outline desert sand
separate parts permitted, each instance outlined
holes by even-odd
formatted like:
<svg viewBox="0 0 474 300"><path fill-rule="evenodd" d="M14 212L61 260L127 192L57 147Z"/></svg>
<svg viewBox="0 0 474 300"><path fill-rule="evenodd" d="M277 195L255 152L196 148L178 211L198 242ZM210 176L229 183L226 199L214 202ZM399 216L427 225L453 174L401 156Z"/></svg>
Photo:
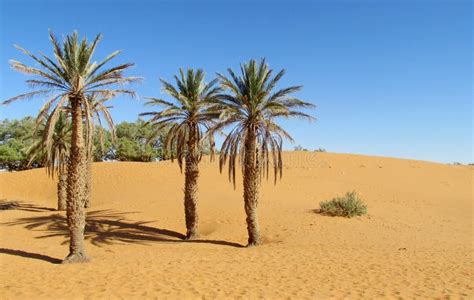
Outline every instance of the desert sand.
<svg viewBox="0 0 474 300"><path fill-rule="evenodd" d="M93 260L90 264L68 265L56 264L67 255L67 233L64 212L53 211L56 205L55 182L48 178L43 169L0 174L0 200L5 201L19 201L22 205L18 209L0 211L1 250L0 295L2 299L51 298L89 299L94 298L266 298L270 299L291 298L473 298L473 168L419 161L356 155L302 152L289 152L284 155L285 165L283 179L274 186L272 180L262 182L259 215L264 244L254 248L244 248L247 238L240 176L235 191L228 181L226 173L219 175L217 163L205 158L201 165L199 204L201 239L189 243L181 240L185 231L182 187L184 183L177 164L169 162L147 163L116 162L94 164L92 206L89 211L86 248ZM320 202L352 190L357 191L368 205L368 215L351 219L322 216L314 213Z"/></svg>

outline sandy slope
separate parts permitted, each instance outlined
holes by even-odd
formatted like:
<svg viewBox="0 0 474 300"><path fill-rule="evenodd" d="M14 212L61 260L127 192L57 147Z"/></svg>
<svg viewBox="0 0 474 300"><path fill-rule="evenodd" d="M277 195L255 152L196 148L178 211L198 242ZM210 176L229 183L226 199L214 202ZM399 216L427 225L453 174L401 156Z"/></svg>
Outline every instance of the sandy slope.
<svg viewBox="0 0 474 300"><path fill-rule="evenodd" d="M265 244L257 248L241 248L247 242L240 181L236 191L218 171L215 163L203 162L200 182L200 221L202 240L197 242L183 242L179 239L184 231L182 196L183 177L175 163L98 163L94 165L93 207L90 211L87 248L94 261L86 265L59 265L55 263L67 254L64 214L46 209L55 207L55 185L42 170L0 174L0 199L24 201L22 210L0 211L1 260L0 293L1 298L136 298L148 297L173 298L254 298L258 296L269 298L380 298L444 297L473 298L473 251L472 236L473 194L473 167L453 166L417 161L350 155L300 152L285 154L284 179L275 186L270 182L264 183L261 194L260 218ZM324 217L313 213L319 202L349 190L357 190L369 205L369 216L352 219Z"/></svg>

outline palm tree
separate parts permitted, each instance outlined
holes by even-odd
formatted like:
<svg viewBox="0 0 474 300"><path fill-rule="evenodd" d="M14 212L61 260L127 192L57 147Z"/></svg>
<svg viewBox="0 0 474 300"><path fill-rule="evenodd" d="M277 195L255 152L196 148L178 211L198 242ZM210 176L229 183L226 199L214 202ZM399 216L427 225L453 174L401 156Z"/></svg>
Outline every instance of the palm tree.
<svg viewBox="0 0 474 300"><path fill-rule="evenodd" d="M196 71L188 69L186 73L180 68L180 77L174 76L177 87L161 79L164 91L175 100L171 102L156 98L150 98L146 105L159 105L164 107L162 111L142 113L141 116L151 116L150 122L156 127L157 132L164 127L169 128L165 137L164 144L165 155L174 159L175 153L182 172L183 157L185 161L185 179L184 196L185 218L187 231L186 236L188 240L198 237L197 193L198 189L197 183L199 175L199 163L202 155L203 145L206 140L213 144L213 136L205 136L202 132L212 126L219 114L210 107L210 103L216 101L217 96L221 89L215 86L217 79L205 84L205 73L200 69Z"/></svg>
<svg viewBox="0 0 474 300"><path fill-rule="evenodd" d="M17 48L34 60L40 66L36 67L28 66L20 62L12 60L10 65L16 70L37 77L26 81L32 88L43 87L9 99L2 104L8 104L14 101L39 96L48 96L47 100L39 112L39 118L44 115L49 115L45 130L46 140L51 144L55 125L65 105L69 107L72 126L71 143L69 158L67 188L67 217L70 234L70 241L69 254L62 263L87 262L89 259L85 252L84 245L85 214L84 205L85 182L84 177L86 170L85 156L87 151L83 135L92 133L93 125L91 118L91 104L88 100L88 96L94 95L106 98L111 98L119 94L126 94L134 96L134 92L128 89L116 88L115 85L133 82L140 78L123 76L124 71L133 65L128 63L119 65L105 70L103 66L120 53L120 51L115 51L99 63L91 61L97 45L101 39L101 35L97 35L90 44L85 37L80 42L77 31L67 36L61 44L52 33L49 34L54 52L54 58L50 58L44 54L36 55L18 46ZM90 138L86 136L86 141Z"/></svg>
<svg viewBox="0 0 474 300"><path fill-rule="evenodd" d="M248 246L254 246L260 244L260 238L257 214L258 196L258 188L261 176L268 176L270 163L273 167L275 184L279 173L281 179L283 163L281 154L283 138L293 141L289 133L279 126L275 121L279 117L288 118L297 117L312 120L311 116L298 109L311 108L315 105L299 100L290 95L300 90L302 86L295 86L274 91L275 86L285 73L283 69L272 78L272 71L263 58L259 64L254 60L241 65L241 75L237 76L232 69L228 69L230 79L221 74L217 74L223 89L228 92L218 96L218 107L221 111L221 118L218 125L213 128L211 132L234 124L221 147L219 163L221 172L228 159L229 180L233 182L235 189L235 174L236 162L238 155L242 164L245 209L248 234Z"/></svg>
<svg viewBox="0 0 474 300"><path fill-rule="evenodd" d="M52 137L53 141L52 144L44 139L49 137L44 135L44 128L50 116L40 115L36 122L36 140L27 151L30 157L30 164L40 159L45 167L46 166L48 173L53 179L56 174L58 177L58 210L66 210L66 203L67 193L66 189L67 183L67 175L66 168L68 161L68 157L70 146L70 135L71 127L65 115L71 113L71 107L64 107L63 112L61 112L55 127L55 131ZM88 97L88 100L91 104L91 118L96 125L90 134L85 133L87 150L86 159L86 170L85 195L84 204L85 208L89 208L91 201L92 176L93 148L94 144L93 139L95 131L99 136L99 146L103 145L104 128L102 124L102 118L107 123L111 130L112 141L115 135L114 124L109 111L110 106L105 106L104 102L108 100L107 98L99 99ZM46 148L45 145L50 145L50 149Z"/></svg>
<svg viewBox="0 0 474 300"><path fill-rule="evenodd" d="M47 118L42 120L37 120L36 132L33 135L34 141L27 151L30 158L29 164L39 160L46 168L48 175L53 179L56 175L58 179L57 189L58 205L57 210L62 211L66 210L67 186L67 167L69 160L69 156L71 136L71 125L65 113L61 112L55 125L54 131L51 137L52 141L45 141L45 126L47 122Z"/></svg>

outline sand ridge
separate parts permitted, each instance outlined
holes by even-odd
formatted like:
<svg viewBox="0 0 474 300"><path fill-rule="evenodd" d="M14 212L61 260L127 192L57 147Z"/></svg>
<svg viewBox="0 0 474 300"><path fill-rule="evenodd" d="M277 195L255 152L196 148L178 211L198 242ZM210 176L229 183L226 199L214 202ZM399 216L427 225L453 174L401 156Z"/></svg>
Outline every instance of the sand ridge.
<svg viewBox="0 0 474 300"><path fill-rule="evenodd" d="M149 163L118 162L93 164L92 207L89 211L85 247L94 260L89 265L56 265L67 253L67 234L64 213L51 210L56 204L55 182L49 179L43 169L0 174L0 199L21 201L20 209L0 211L0 262L2 269L0 276L1 297L6 299L29 298L230 298L399 298L473 298L473 251L472 228L474 169L469 166L456 166L411 160L343 154L304 152L289 152L284 154L284 173L282 181L274 185L272 180L262 182L258 215L265 244L255 248L244 248L247 239L240 177L235 191L225 175L219 174L217 164L205 158L201 165L199 204L201 239L194 242L181 241L184 233L183 178L176 163L169 162ZM314 213L320 202L351 190L357 191L368 204L369 215L352 219L324 217Z"/></svg>

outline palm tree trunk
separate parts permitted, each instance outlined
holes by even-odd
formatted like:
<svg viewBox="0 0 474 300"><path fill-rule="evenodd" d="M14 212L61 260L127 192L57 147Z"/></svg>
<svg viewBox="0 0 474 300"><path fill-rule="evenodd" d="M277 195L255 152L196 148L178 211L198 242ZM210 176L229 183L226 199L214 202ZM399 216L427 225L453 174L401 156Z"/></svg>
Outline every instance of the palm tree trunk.
<svg viewBox="0 0 474 300"><path fill-rule="evenodd" d="M259 178L256 152L256 135L254 130L250 130L245 140L244 170L243 178L244 198L244 206L247 218L246 219L249 238L248 239L248 246L255 246L261 244L260 236L257 212L258 200L258 182Z"/></svg>
<svg viewBox="0 0 474 300"><path fill-rule="evenodd" d="M91 206L92 182L92 161L93 157L91 152L87 158L86 163L86 167L87 175L86 173L85 193L85 202L84 207L86 208L90 208Z"/></svg>
<svg viewBox="0 0 474 300"><path fill-rule="evenodd" d="M87 262L89 259L85 252L84 245L84 234L86 213L84 207L84 195L85 179L84 177L86 169L85 161L84 157L86 153L83 132L83 124L82 111L80 103L81 98L70 98L72 109L72 132L70 156L70 161L68 167L68 177L67 194L68 198L67 205L67 221L70 234L70 239L69 254L63 261L63 263Z"/></svg>
<svg viewBox="0 0 474 300"><path fill-rule="evenodd" d="M57 192L58 202L58 206L57 210L60 211L65 211L66 209L67 189L67 174L62 172L60 172L58 176Z"/></svg>
<svg viewBox="0 0 474 300"><path fill-rule="evenodd" d="M186 235L186 239L194 239L199 236L198 227L197 199L198 185L197 185L199 174L199 166L198 168L199 161L196 152L196 148L195 135L192 135L188 144L188 152L186 156L184 198L185 216L187 232ZM193 129L189 131L194 132Z"/></svg>

